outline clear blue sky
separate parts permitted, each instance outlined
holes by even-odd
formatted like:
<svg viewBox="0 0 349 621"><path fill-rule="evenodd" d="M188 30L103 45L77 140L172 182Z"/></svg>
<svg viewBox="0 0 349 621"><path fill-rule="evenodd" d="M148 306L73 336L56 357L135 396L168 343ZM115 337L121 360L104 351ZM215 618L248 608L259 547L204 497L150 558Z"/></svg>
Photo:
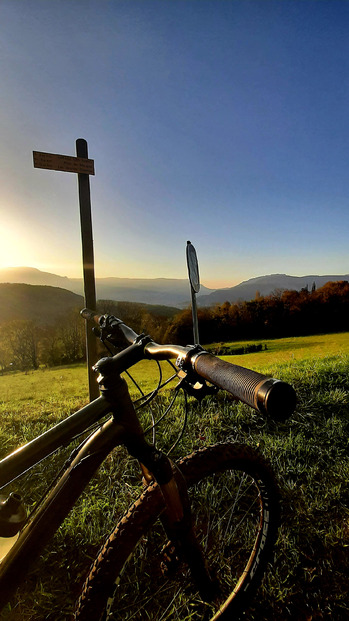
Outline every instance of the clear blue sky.
<svg viewBox="0 0 349 621"><path fill-rule="evenodd" d="M281 271L292 275L349 273L349 2L345 0L142 0L0 0L0 201L1 219L0 266L26 265L68 276L81 276L81 251L76 174L33 169L32 150L75 155L75 139L82 137L88 141L90 157L95 160L96 176L90 178L97 276L186 278L185 245L189 238L197 249L202 282L209 286L228 286L252 277Z"/></svg>

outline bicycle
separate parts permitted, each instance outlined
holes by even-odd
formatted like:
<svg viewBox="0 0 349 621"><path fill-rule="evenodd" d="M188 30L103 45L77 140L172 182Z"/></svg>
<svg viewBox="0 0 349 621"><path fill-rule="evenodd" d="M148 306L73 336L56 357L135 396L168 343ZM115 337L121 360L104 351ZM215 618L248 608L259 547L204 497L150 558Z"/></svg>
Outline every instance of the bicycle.
<svg viewBox="0 0 349 621"><path fill-rule="evenodd" d="M28 517L18 519L19 537L0 563L0 610L27 574L29 562L36 558L59 527L101 464L117 446L124 445L130 455L139 462L144 482L144 491L123 517L100 550L91 568L72 616L77 621L123 619L178 619L182 621L198 619L235 619L245 610L262 579L271 558L279 524L279 492L272 469L259 452L246 445L226 442L201 449L175 463L156 447L154 431L159 420L151 425L152 441L147 441L125 379L121 376L142 359L157 360L161 376L155 390L142 396L138 405L148 405L170 380L162 378L160 361L168 361L179 383L175 390L175 397L182 388L185 394L200 400L221 388L262 413L283 420L293 412L296 398L293 388L286 383L221 360L199 346L160 345L144 334L139 335L117 318L83 309L82 317L97 322L100 340L109 348L109 355L100 359L95 366L100 390L98 398L19 449L0 461L0 489L16 479L33 466L81 434L87 435L69 457L63 473ZM13 496L0 502L0 530L4 526L8 536L14 535L13 514L8 515L11 502L21 504L20 498ZM127 347L115 353L121 337L126 341ZM186 430L186 406L184 420L178 443Z"/></svg>

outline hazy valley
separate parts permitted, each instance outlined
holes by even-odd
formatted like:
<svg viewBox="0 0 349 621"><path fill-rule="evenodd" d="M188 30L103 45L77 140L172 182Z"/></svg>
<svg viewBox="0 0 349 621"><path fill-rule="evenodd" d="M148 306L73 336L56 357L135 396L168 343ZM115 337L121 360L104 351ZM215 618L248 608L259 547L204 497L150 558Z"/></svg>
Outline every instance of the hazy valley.
<svg viewBox="0 0 349 621"><path fill-rule="evenodd" d="M187 279L168 279L164 278L148 279L114 278L96 278L96 287L97 299L134 302L146 304L184 308L190 304L190 289ZM255 298L257 293L263 296L269 295L276 290L300 290L305 287L312 288L315 282L316 289L330 281L349 280L349 275L308 275L299 277L282 274L273 274L253 278L229 288L213 290L202 285L197 297L199 306L211 306L218 303L243 301L247 301ZM38 285L58 288L66 290L79 296L83 296L83 280L69 278L31 268L24 267L0 269L0 283L23 283L27 285ZM80 304L79 298L66 297L66 301L76 302ZM4 303L3 296L0 300L1 307Z"/></svg>

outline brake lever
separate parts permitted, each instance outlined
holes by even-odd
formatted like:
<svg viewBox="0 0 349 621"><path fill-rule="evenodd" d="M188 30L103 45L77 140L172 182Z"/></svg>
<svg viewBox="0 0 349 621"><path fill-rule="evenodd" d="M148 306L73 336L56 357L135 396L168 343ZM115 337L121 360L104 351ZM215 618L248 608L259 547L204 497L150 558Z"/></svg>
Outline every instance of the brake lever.
<svg viewBox="0 0 349 621"><path fill-rule="evenodd" d="M219 390L217 386L208 386L205 380L200 378L197 374L184 371L183 369L178 371L177 376L180 380L176 388L177 390L181 388L186 391L189 395L194 397L201 402L201 400L207 396L216 394Z"/></svg>

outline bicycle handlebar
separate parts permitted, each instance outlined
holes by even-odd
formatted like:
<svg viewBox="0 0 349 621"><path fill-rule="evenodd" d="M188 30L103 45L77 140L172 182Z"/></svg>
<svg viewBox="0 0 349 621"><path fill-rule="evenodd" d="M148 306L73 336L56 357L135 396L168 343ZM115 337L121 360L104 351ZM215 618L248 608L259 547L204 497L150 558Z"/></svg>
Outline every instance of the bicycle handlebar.
<svg viewBox="0 0 349 621"><path fill-rule="evenodd" d="M134 343L138 336L134 331L121 320L111 315L101 315L89 309L86 308L80 311L81 316L88 320L92 320L100 326L102 319L108 317L108 323L107 328L112 332L116 330L120 330L127 342L131 344Z"/></svg>
<svg viewBox="0 0 349 621"><path fill-rule="evenodd" d="M200 376L228 392L238 399L264 414L268 415L277 420L284 420L292 414L296 405L296 394L293 388L287 383L267 376L252 370L222 360L207 352L202 352L193 358L192 364L195 370Z"/></svg>
<svg viewBox="0 0 349 621"><path fill-rule="evenodd" d="M290 416L296 407L296 394L293 388L287 383L267 376L255 371L222 360L204 350L199 350L191 345L186 347L175 345L160 345L148 339L144 347L144 357L159 360L178 358L178 366L191 367L199 376L220 388L230 393L234 398L245 403L263 414L267 414L277 420L283 421ZM85 308L80 314L86 319L91 319L100 325L103 321L107 322L107 331L115 332L120 330L128 343L133 344L141 339L136 333L119 319L112 316L99 315L93 311ZM126 368L134 364L136 360L132 358ZM127 350L123 350L122 354L126 354Z"/></svg>

